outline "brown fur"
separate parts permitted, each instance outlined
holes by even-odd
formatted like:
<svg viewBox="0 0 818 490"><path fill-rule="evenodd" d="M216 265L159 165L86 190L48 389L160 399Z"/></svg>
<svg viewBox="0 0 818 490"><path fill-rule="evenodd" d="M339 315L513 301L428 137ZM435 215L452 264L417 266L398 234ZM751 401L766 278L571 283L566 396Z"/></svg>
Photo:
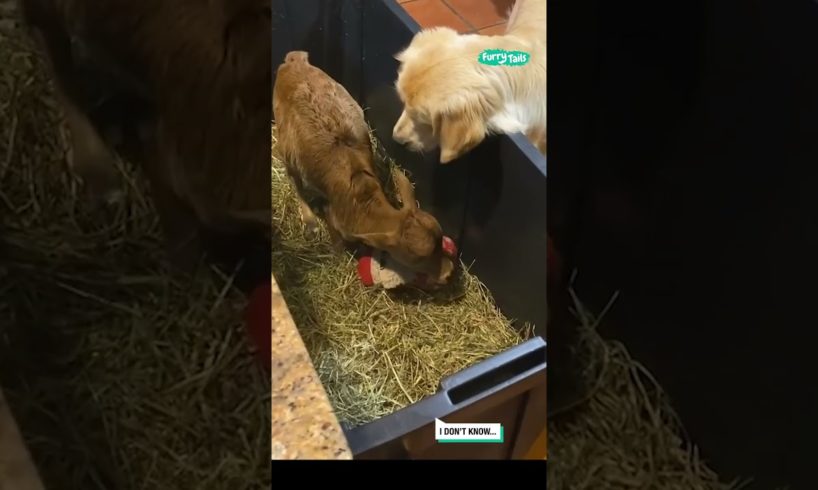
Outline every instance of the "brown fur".
<svg viewBox="0 0 818 490"><path fill-rule="evenodd" d="M403 207L398 210L388 202L372 163L372 149L363 111L345 89L322 71L310 64L306 52L295 51L289 53L278 70L273 97L274 114L278 131L278 148L300 197L302 217L308 226L315 226L316 218L306 201L320 200L324 205L322 214L332 234L339 240L364 243L374 248L387 251L398 261L417 271L426 273L440 284L447 280L453 269L453 263L442 251L442 230L435 218L416 207L412 185L401 172L394 172Z"/></svg>
<svg viewBox="0 0 818 490"><path fill-rule="evenodd" d="M147 153L143 163L169 240L182 256L190 256L188 241L195 240L199 226L230 233L250 227L270 228L269 162L271 106L271 85L270 6L268 0L19 0L27 23L49 60L71 137L74 170L96 193L109 195L118 185L110 149L91 122L80 99L84 81L76 77L77 54L69 48L71 40L78 41L98 65L117 78L126 90L150 103L155 110L155 119L145 129Z"/></svg>

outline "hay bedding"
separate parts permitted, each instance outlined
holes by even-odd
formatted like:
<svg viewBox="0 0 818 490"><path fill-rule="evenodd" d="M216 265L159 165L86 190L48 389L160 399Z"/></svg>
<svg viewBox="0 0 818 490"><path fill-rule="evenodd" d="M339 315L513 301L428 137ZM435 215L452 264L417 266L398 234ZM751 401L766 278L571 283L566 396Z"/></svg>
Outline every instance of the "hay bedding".
<svg viewBox="0 0 818 490"><path fill-rule="evenodd" d="M663 391L647 370L631 357L622 343L603 340L595 330L601 318L595 318L574 295L575 312L580 329L582 342L578 354L585 360L587 381L593 388L587 400L577 406L573 413L549 421L549 438L548 489L561 490L634 489L657 490L738 490L745 482L723 482L699 457L697 449L685 440L682 426Z"/></svg>
<svg viewBox="0 0 818 490"><path fill-rule="evenodd" d="M14 10L0 4L0 131L0 379L47 488L88 490L99 489L206 489L229 490L269 488L269 380L256 366L240 321L245 299L232 288L229 276L207 269L189 284L173 281L162 266L164 258L155 215L138 173L123 167L129 182L125 203L104 211L87 210L78 185L64 172L64 152L57 129L58 115L42 65L14 21Z"/></svg>
<svg viewBox="0 0 818 490"><path fill-rule="evenodd" d="M436 391L442 378L489 357L530 337L532 329L527 326L519 331L497 310L486 288L472 274L463 273L453 281L452 287L433 293L427 293L411 288L391 292L364 287L357 276L355 258L348 253L335 253L323 224L317 237L306 235L301 224L297 203L284 167L275 150L276 133L273 126L272 191L274 233L278 237L272 252L273 271L339 419L347 426L363 424L407 406ZM395 201L395 188L388 176L394 163L385 156L373 137L376 148L376 162L390 198Z"/></svg>

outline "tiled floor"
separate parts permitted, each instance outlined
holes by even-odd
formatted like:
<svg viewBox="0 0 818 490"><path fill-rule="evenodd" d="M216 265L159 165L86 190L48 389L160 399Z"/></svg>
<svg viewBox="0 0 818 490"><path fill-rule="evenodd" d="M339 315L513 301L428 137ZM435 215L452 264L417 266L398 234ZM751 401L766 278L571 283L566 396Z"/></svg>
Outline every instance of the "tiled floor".
<svg viewBox="0 0 818 490"><path fill-rule="evenodd" d="M513 5L515 0L399 0L405 10L424 28L436 26L448 26L462 33L477 33L489 35L498 35L504 32L508 13Z"/></svg>

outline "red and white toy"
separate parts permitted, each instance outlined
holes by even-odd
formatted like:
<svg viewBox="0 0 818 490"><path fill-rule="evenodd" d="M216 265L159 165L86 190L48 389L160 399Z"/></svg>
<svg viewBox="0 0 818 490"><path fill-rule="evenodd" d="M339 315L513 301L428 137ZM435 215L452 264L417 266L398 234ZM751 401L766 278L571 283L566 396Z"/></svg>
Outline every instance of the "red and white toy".
<svg viewBox="0 0 818 490"><path fill-rule="evenodd" d="M358 259L358 274L364 286L377 286L387 289L393 289L403 285L410 285L421 288L430 288L432 284L426 275L414 271L393 260L385 251L370 250ZM457 261L457 249L453 239L443 236L443 251L454 261Z"/></svg>

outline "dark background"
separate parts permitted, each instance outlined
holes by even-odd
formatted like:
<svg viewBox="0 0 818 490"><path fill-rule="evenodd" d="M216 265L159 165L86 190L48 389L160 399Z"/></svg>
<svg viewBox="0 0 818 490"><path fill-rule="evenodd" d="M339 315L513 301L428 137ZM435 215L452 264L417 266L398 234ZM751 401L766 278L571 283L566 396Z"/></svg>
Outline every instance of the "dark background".
<svg viewBox="0 0 818 490"><path fill-rule="evenodd" d="M818 480L812 473L817 409L814 373L818 372L814 344L818 235L818 5L810 0L696 0L680 3L611 1L549 2L549 225L567 262L565 268L578 267L577 293L598 312L616 290L622 291L602 333L625 341L632 354L651 370L670 395L693 440L699 444L704 458L723 476L756 476L758 489L788 483L793 488L813 488Z"/></svg>

